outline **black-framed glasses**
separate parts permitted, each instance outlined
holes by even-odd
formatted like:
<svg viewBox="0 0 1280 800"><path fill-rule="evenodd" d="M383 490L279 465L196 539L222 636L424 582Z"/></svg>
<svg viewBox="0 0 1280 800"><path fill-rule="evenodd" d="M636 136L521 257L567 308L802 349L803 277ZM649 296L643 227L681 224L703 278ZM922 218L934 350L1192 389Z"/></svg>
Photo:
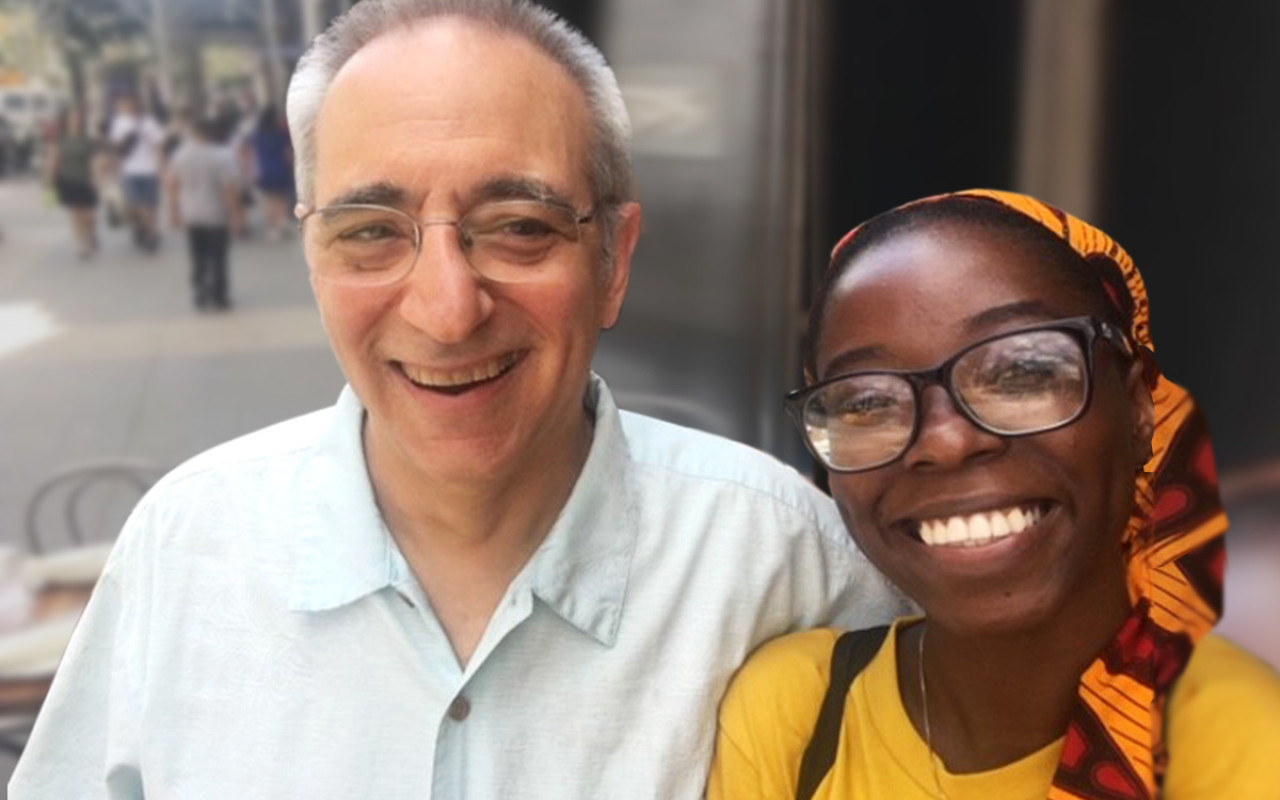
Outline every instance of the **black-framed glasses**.
<svg viewBox="0 0 1280 800"><path fill-rule="evenodd" d="M374 204L336 204L306 211L300 218L303 242L309 265L319 278L351 286L380 286L401 280L413 270L422 247L423 228L435 225L451 225L457 227L460 246L470 264L483 279L501 282L518 282L543 278L556 260L552 257L558 246L582 241L582 227L594 219L594 207L583 211L547 200L515 199L478 204L457 220L418 220L400 209Z"/></svg>
<svg viewBox="0 0 1280 800"><path fill-rule="evenodd" d="M979 429L1002 436L1021 436L1049 431L1071 424L1085 413L1092 397L1094 341L1107 340L1129 359L1135 353L1125 333L1114 324L1092 317L1073 317L1010 331L971 344L933 368L915 371L877 370L836 375L787 395L785 404L811 453L830 471L846 473L873 469L895 461L911 447L921 428L923 390L932 385L944 386L955 408Z"/></svg>

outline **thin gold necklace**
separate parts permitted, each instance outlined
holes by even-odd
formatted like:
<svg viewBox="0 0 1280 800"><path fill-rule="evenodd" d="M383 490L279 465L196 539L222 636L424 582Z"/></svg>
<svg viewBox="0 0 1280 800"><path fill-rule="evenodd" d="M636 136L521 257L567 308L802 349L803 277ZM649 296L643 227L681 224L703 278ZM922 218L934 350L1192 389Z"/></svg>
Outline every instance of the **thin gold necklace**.
<svg viewBox="0 0 1280 800"><path fill-rule="evenodd" d="M939 759L933 748L929 714L927 689L925 678L923 657L927 623L925 623L918 640L917 665L917 673L922 705L922 712L925 740L934 782L939 796L944 800L949 800L948 796L943 788L939 772L938 763Z"/></svg>

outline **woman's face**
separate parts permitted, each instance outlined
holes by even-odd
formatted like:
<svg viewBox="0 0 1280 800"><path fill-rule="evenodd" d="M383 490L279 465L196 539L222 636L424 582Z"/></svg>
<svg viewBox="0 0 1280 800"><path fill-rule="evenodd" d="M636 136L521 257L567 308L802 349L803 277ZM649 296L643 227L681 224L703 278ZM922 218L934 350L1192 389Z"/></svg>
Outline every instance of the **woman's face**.
<svg viewBox="0 0 1280 800"><path fill-rule="evenodd" d="M1092 401L1085 415L1065 428L1011 439L981 431L958 412L941 386L928 387L922 396L920 431L910 448L896 462L862 473L831 475L831 488L850 531L868 557L934 619L973 633L1009 632L1042 626L1070 614L1122 613L1127 601L1119 541L1131 508L1134 476L1149 451L1152 408L1139 367L1126 361L1108 344L1096 343ZM1045 262L1046 254L1004 233L956 222L934 222L896 233L858 256L831 292L815 355L818 377L869 369L919 369L934 366L967 345L987 337L1045 321L1097 313L1090 298L1061 277L1063 266ZM978 545L926 544L919 534L920 524L1005 515L1034 510L1041 518L1021 532Z"/></svg>

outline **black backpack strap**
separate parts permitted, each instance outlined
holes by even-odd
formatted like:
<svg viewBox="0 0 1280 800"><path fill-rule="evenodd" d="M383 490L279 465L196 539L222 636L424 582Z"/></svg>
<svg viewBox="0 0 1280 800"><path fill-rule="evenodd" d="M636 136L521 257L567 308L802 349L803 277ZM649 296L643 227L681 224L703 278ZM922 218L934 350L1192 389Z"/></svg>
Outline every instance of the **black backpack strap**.
<svg viewBox="0 0 1280 800"><path fill-rule="evenodd" d="M837 640L832 653L830 680L814 730L802 759L797 785L796 800L810 800L823 779L834 764L840 736L846 697L853 681L877 653L888 633L889 625L842 633Z"/></svg>

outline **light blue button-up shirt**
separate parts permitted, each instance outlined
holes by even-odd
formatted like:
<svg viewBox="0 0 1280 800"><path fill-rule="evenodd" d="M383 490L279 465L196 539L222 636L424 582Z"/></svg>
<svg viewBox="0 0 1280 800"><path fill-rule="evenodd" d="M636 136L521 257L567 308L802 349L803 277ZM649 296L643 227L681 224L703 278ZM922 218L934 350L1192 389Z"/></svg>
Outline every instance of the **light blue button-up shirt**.
<svg viewBox="0 0 1280 800"><path fill-rule="evenodd" d="M292 420L215 448L180 467L153 488L127 523L72 642L10 787L12 800L82 798L477 800L661 799L700 797L712 748L717 703L732 672L756 645L787 630L823 624L857 626L887 621L902 610L899 599L850 543L832 503L791 469L740 444L617 410L603 382L594 378L587 402L597 415L591 452L568 502L542 545L510 585L468 664L462 667L377 510L359 438L363 409L348 388L334 408Z"/></svg>

